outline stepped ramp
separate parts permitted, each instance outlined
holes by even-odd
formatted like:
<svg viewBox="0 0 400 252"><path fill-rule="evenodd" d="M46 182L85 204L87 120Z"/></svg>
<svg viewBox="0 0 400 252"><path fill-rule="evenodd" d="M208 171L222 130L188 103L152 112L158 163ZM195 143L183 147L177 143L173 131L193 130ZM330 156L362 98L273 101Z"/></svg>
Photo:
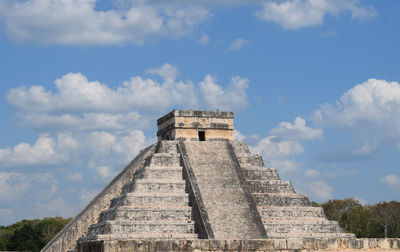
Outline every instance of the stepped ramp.
<svg viewBox="0 0 400 252"><path fill-rule="evenodd" d="M233 161L230 154L226 141L186 141L181 143L185 152L184 155L192 170L198 187L200 191L205 210L207 211L209 223L213 232L215 239L257 239L266 238L259 226L255 217L252 212L246 193L243 189Z"/></svg>
<svg viewBox="0 0 400 252"><path fill-rule="evenodd" d="M156 145L151 145L142 151L99 193L83 210L60 231L41 251L44 252L48 252L73 251L76 247L78 239L87 235L90 226L98 221L101 212L109 208L111 203L111 199L120 194L124 184L130 181L133 177L136 171L145 166L147 160L154 152L156 148Z"/></svg>
<svg viewBox="0 0 400 252"><path fill-rule="evenodd" d="M260 215L266 231L269 238L355 238L354 234L344 233L337 222L327 220L321 207L312 207L307 196L302 194L297 194L290 182L281 180L275 168L266 168L261 156L251 154L246 144L241 142L232 142L231 145L235 156L246 182L245 183L256 203L258 211Z"/></svg>
<svg viewBox="0 0 400 252"><path fill-rule="evenodd" d="M180 164L180 155L177 151L177 142L173 141L160 141L158 150L150 158L148 164L141 169L137 170L132 180L124 184L120 195L113 198L111 202L110 208L101 213L98 223L91 225L87 237L80 240L139 239L197 239L198 235L195 232L195 224L192 218L192 208L189 204L189 195L186 191L186 182L183 177L183 168Z"/></svg>

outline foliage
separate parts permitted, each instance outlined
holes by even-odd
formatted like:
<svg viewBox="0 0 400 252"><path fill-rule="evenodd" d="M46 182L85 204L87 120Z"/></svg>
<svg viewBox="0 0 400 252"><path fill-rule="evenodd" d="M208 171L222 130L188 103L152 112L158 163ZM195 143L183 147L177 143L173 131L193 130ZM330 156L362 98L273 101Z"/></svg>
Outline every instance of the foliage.
<svg viewBox="0 0 400 252"><path fill-rule="evenodd" d="M400 202L393 201L387 202L383 202L373 205L362 206L356 199L347 198L343 200L331 200L321 205L328 219L338 221L341 227L347 232L354 233L359 238L377 238L381 237L396 238L400 237Z"/></svg>
<svg viewBox="0 0 400 252"><path fill-rule="evenodd" d="M0 226L0 250L10 250L27 251L25 250L34 251L39 251L72 219L65 219L61 217L57 217L53 218L48 217L41 220L36 219L34 220L23 220L19 222L13 224L9 226Z"/></svg>

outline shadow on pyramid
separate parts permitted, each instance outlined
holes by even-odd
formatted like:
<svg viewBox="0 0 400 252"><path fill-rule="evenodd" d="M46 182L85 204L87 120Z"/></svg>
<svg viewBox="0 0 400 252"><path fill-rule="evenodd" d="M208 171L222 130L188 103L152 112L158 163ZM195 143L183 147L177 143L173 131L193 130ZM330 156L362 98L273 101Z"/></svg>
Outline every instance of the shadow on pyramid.
<svg viewBox="0 0 400 252"><path fill-rule="evenodd" d="M320 239L355 239L354 234L344 233L336 221L327 220L321 207L312 207L306 195L296 193L290 182L281 180L275 168L266 168L261 156L252 154L245 143L233 140L233 112L174 110L157 120L158 130L158 142L141 151L133 161L129 164L90 202L88 206L71 221L42 251L136 251L147 241L171 241L169 247L163 249L164 243L159 243L158 248L149 248L146 250L172 250L173 242L188 241L192 244L201 244L202 239L219 241L234 240L257 240L284 241L287 248L289 240ZM118 250L111 246L121 246L137 246L129 250ZM225 241L224 250L228 248Z"/></svg>

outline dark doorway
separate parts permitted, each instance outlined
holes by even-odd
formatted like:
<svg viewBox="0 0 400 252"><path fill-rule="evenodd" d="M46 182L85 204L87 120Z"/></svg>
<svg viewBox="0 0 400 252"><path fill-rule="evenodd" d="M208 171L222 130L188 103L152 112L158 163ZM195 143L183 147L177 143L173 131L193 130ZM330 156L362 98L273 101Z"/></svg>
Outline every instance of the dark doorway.
<svg viewBox="0 0 400 252"><path fill-rule="evenodd" d="M205 131L198 131L199 141L205 141Z"/></svg>

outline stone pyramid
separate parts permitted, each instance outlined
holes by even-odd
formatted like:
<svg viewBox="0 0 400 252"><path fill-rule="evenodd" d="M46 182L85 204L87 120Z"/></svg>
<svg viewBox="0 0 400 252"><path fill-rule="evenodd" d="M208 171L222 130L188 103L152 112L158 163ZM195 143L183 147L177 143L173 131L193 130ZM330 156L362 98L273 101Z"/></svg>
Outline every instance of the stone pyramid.
<svg viewBox="0 0 400 252"><path fill-rule="evenodd" d="M327 220L321 207L312 207L306 195L296 193L290 182L281 180L275 168L266 168L261 156L252 154L245 143L233 141L233 113L216 111L186 111L174 110L158 120L158 142L141 151L137 157L76 217L41 251L98 251L92 245L107 241L152 240L168 239L175 240L194 240L204 239L227 240L283 239L294 238L327 238L332 239L347 238L352 239L356 237L352 234L344 233L337 222ZM119 251L108 249L102 245L101 251Z"/></svg>

